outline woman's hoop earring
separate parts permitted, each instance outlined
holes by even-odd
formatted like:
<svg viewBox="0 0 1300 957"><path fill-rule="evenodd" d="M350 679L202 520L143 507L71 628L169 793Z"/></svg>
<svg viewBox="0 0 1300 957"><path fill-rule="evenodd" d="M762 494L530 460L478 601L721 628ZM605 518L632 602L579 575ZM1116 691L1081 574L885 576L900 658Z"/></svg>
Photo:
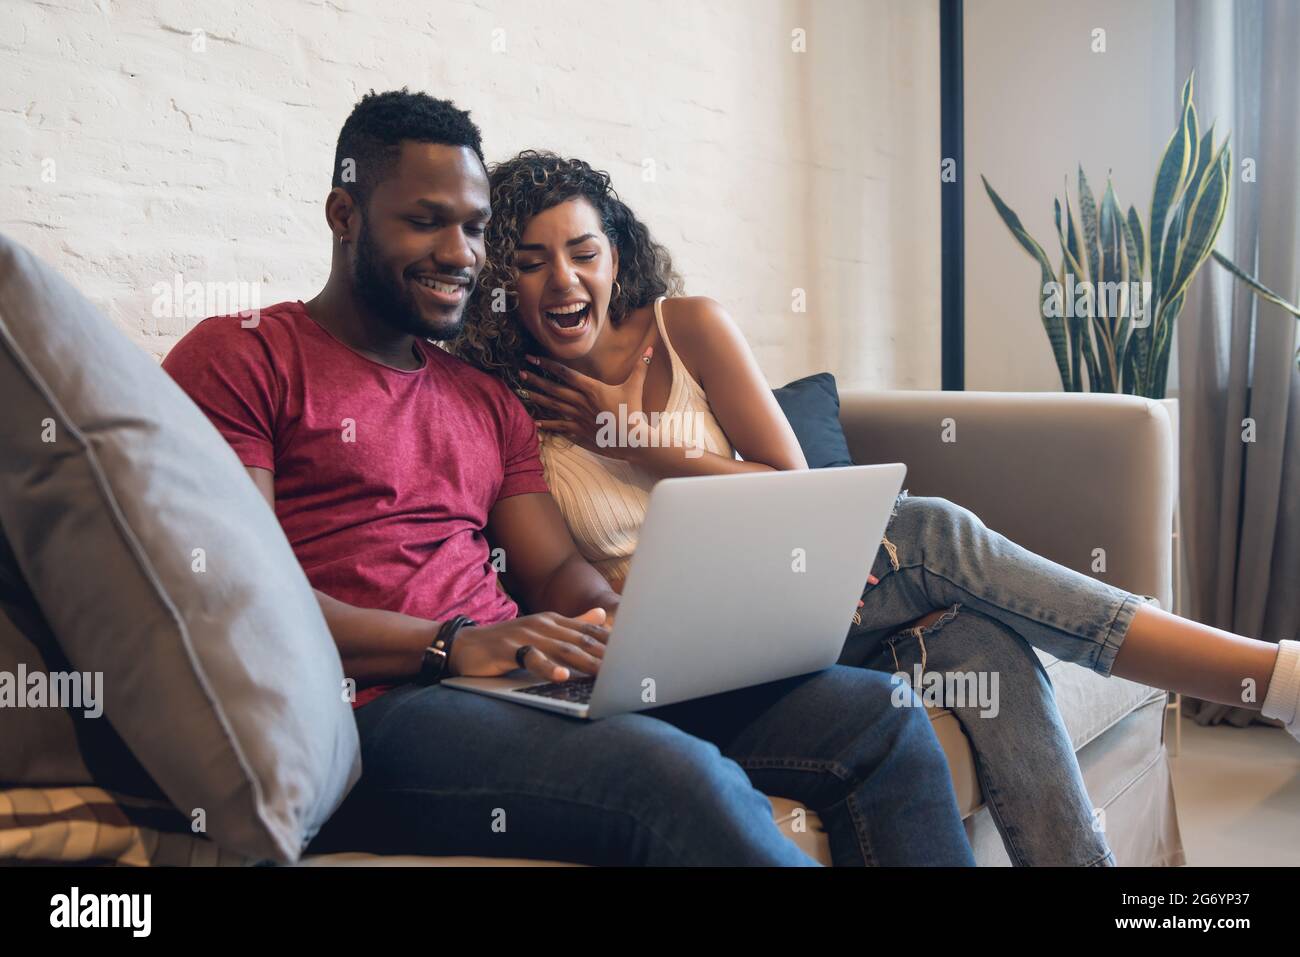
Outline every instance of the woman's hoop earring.
<svg viewBox="0 0 1300 957"><path fill-rule="evenodd" d="M614 293L613 298L616 299L620 297L622 293L621 283L616 279L614 283Z"/></svg>

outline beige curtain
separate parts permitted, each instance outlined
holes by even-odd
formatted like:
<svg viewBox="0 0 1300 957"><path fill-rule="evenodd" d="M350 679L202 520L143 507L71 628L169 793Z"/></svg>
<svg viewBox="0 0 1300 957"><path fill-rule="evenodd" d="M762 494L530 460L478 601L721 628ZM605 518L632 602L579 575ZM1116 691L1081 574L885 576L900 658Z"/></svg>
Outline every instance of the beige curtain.
<svg viewBox="0 0 1300 957"><path fill-rule="evenodd" d="M1182 521L1188 589L1185 613L1205 623L1264 640L1300 637L1300 373L1296 369L1297 321L1282 310L1258 301L1220 267L1208 262L1190 290L1178 330ZM1230 130L1235 171L1230 206L1217 247L1289 301L1296 301L1300 284L1300 3L1296 0L1176 0L1176 86L1194 68L1196 101L1203 128L1213 118L1218 136ZM1250 723L1254 712L1205 702L1187 702L1198 723ZM1243 418L1255 421L1255 441L1242 441Z"/></svg>

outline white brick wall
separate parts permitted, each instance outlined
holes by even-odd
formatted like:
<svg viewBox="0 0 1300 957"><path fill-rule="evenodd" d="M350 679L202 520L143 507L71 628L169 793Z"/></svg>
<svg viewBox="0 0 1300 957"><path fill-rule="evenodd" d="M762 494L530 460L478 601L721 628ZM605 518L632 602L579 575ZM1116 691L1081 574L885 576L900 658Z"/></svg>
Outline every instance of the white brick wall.
<svg viewBox="0 0 1300 957"><path fill-rule="evenodd" d="M407 85L453 99L480 123L490 161L527 147L552 148L609 169L620 192L670 248L691 292L720 299L743 326L773 384L820 369L834 370L844 386L937 387L939 330L937 14L932 3L908 0L623 0L590 5L560 0L231 0L221 3L150 0L0 2L0 229L54 264L144 347L161 357L192 320L154 318L151 287L180 273L188 280L262 282L262 303L314 296L328 272L329 244L322 211L338 127L361 92ZM808 314L791 313L792 288L807 289ZM807 31L807 53L791 52L791 30ZM641 178L646 159L655 161L654 182ZM193 49L196 29L205 32L204 51Z"/></svg>

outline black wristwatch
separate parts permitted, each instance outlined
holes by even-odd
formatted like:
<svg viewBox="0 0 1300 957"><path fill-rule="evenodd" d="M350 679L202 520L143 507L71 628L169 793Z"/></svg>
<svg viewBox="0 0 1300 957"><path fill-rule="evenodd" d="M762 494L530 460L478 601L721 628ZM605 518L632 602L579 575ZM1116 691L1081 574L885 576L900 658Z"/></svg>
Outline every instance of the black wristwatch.
<svg viewBox="0 0 1300 957"><path fill-rule="evenodd" d="M458 633L462 628L475 626L476 622L467 616L459 615L443 622L432 644L425 649L417 679L417 683L428 686L438 683L445 677L453 644Z"/></svg>

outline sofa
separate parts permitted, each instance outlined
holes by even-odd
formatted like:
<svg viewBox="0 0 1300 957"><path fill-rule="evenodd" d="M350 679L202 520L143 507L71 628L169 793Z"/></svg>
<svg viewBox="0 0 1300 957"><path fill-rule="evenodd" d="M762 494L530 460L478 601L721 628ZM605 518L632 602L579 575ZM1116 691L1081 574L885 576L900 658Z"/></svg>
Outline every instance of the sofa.
<svg viewBox="0 0 1300 957"><path fill-rule="evenodd" d="M308 865L562 863L489 859L338 854L299 857L361 773L357 737L341 666L322 614L273 514L224 440L175 384L63 279L24 249L0 238L0 675L99 676L103 693L98 714L72 702L3 710L0 732L0 863L218 864L270 861ZM1170 605L1174 462L1169 417L1160 403L1121 396L936 392L852 392L841 397L840 418L853 462L906 462L911 495L942 495L977 512L989 526L1063 565L1091 574L1095 548L1105 548L1107 581ZM1174 865L1184 863L1163 738L1165 693L1043 657L1102 826L1121 865ZM968 832L980 864L1008 863L963 731L951 712L929 713L947 755ZM829 864L827 841L814 814L802 815L784 795L770 795L775 820L807 853Z"/></svg>
<svg viewBox="0 0 1300 957"><path fill-rule="evenodd" d="M1081 394L851 391L841 395L841 422L855 463L905 461L909 494L943 496L976 512L987 525L1042 555L1085 574L1092 574L1094 546L1106 548L1106 581L1131 592L1156 597L1166 609L1172 603L1173 441L1168 413L1158 402L1127 396ZM1165 743L1166 692L1119 678L1108 679L1040 651L1091 797L1119 866L1177 866L1185 864ZM960 809L979 865L1002 866L1010 863L990 808L984 802L970 744L952 711L930 708L931 720L948 758ZM464 857L378 856L359 852L305 857L299 866L393 865L398 866L556 865L550 862ZM769 794L775 820L790 839L821 862L830 865L828 843L815 814L798 815L796 801Z"/></svg>

